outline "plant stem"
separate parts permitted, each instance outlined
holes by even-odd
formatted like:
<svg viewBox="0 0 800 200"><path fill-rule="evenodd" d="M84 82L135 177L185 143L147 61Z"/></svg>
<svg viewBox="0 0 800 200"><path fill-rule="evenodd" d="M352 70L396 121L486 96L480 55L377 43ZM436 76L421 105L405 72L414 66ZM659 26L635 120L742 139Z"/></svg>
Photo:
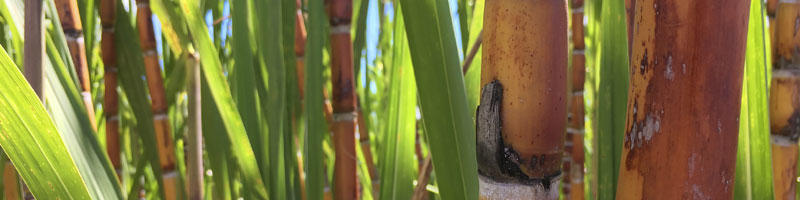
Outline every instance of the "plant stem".
<svg viewBox="0 0 800 200"><path fill-rule="evenodd" d="M104 64L104 73L105 92L103 106L106 123L106 146L107 152L113 166L116 171L118 177L122 177L122 168L120 156L119 131L119 124L120 118L118 114L117 73L118 75L117 61L114 42L116 13L116 5L117 1L113 0L101 0L99 11L102 29L101 44L102 59Z"/></svg>
<svg viewBox="0 0 800 200"><path fill-rule="evenodd" d="M631 44L630 69L630 85L627 114L617 194L617 199L644 199L661 197L665 194L686 194L686 198L703 199L712 198L729 199L733 198L734 181L745 52L750 1L744 0L726 1L725 5L709 1L672 0L641 1L636 0L634 6ZM726 15L724 19L717 16Z"/></svg>
<svg viewBox="0 0 800 200"><path fill-rule="evenodd" d="M327 3L329 3L329 17L331 28L331 41L332 53L331 57L332 61L331 76L333 84L333 115L335 158L334 174L335 199L353 199L357 198L356 169L355 132L357 114L355 111L356 107L356 99L354 87L354 75L350 27L352 11L352 0L332 0Z"/></svg>
<svg viewBox="0 0 800 200"><path fill-rule="evenodd" d="M136 0L138 10L136 18L138 29L138 38L140 42L145 65L145 74L152 103L153 116L159 160L163 173L162 178L164 182L165 199L177 199L177 177L170 174L177 173L175 163L174 145L170 131L169 118L167 112L167 100L166 102L163 80L159 63L158 53L156 49L156 41L153 28L152 13L149 0Z"/></svg>
<svg viewBox="0 0 800 200"><path fill-rule="evenodd" d="M81 93L87 112L87 116L92 125L92 128L96 130L97 126L95 118L94 105L92 99L88 65L86 56L83 31L77 1L67 0L55 0L56 8L60 19L75 69L76 70L80 85Z"/></svg>
<svg viewBox="0 0 800 200"><path fill-rule="evenodd" d="M191 55L187 65L189 74L188 83L189 118L188 129L189 138L187 142L188 153L187 160L187 182L189 199L194 200L199 200L204 199L204 190L203 181L204 177L203 158L203 143L201 115L201 71L199 67L199 62L196 55Z"/></svg>

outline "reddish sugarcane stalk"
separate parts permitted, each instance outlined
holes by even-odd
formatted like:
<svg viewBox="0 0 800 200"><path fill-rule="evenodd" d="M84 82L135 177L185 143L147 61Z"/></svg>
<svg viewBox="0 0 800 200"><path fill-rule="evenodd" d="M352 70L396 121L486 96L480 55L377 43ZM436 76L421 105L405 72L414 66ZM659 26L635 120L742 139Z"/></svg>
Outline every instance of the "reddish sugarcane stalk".
<svg viewBox="0 0 800 200"><path fill-rule="evenodd" d="M800 58L800 35L796 34L800 31L800 26L797 21L800 15L800 3L793 1L776 1L768 2L768 10L774 17L774 24L770 24L770 29L773 35L774 66L772 82L770 92L770 114L771 144L774 178L774 194L777 199L794 199L796 194L796 185L798 154L798 137L800 137Z"/></svg>
<svg viewBox="0 0 800 200"><path fill-rule="evenodd" d="M630 82L626 126L617 193L617 199L667 199L671 198L704 199L712 198L731 199L733 195L737 143L746 39L750 0L731 0L721 4L716 1L670 0L634 0L633 5L632 28L630 67Z"/></svg>
<svg viewBox="0 0 800 200"><path fill-rule="evenodd" d="M67 0L55 0L54 2L57 10L70 52L71 56L80 84L81 93L87 112L88 117L94 130L96 126L94 107L92 100L91 90L88 65L85 50L84 38L82 26L78 8L77 1Z"/></svg>
<svg viewBox="0 0 800 200"><path fill-rule="evenodd" d="M329 18L331 27L331 45L332 49L331 56L332 62L331 74L333 89L332 101L333 103L333 115L335 158L334 175L335 199L357 199L355 135L355 131L357 118L356 107L356 97L354 87L354 74L351 37L350 30L352 10L352 0L327 0Z"/></svg>
<svg viewBox="0 0 800 200"><path fill-rule="evenodd" d="M570 109L568 116L568 125L566 133L564 166L565 176L563 180L563 188L562 192L566 199L580 200L584 199L583 175L584 153L583 145L584 121L583 88L585 76L585 58L584 51L585 47L584 38L583 13L583 0L571 0L572 14L572 21L571 28L573 48L572 54L571 85L569 105Z"/></svg>
<svg viewBox="0 0 800 200"><path fill-rule="evenodd" d="M164 174L162 178L164 182L166 199L175 199L177 194L177 174L175 162L174 146L170 132L169 118L167 112L167 102L165 96L164 86L156 48L156 41L153 29L152 14L148 0L136 0L138 10L136 19L138 28L138 34L145 65L145 74L152 103L151 106L153 113L155 132L160 165Z"/></svg>
<svg viewBox="0 0 800 200"><path fill-rule="evenodd" d="M104 65L104 71L105 92L103 106L106 123L106 150L118 177L122 175L121 161L120 157L119 130L118 100L117 87L117 76L118 74L117 61L114 40L115 33L116 7L117 0L101 0L99 11L102 29L101 42L101 54Z"/></svg>

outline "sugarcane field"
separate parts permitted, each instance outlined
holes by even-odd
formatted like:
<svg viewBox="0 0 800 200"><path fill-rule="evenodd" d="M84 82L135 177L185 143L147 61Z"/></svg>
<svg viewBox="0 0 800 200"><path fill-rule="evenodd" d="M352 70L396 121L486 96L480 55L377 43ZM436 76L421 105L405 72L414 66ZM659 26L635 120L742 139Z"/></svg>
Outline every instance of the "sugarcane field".
<svg viewBox="0 0 800 200"><path fill-rule="evenodd" d="M0 187L0 200L56 199L85 200L247 200L496 200L673 199L800 200L800 4L798 0L221 0L0 0Z"/></svg>

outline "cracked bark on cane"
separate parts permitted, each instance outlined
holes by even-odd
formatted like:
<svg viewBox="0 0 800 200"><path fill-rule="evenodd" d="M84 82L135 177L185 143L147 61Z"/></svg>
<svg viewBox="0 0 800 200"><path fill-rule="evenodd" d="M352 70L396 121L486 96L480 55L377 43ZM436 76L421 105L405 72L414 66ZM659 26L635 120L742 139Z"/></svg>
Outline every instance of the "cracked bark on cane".
<svg viewBox="0 0 800 200"><path fill-rule="evenodd" d="M629 27L636 27L631 31L630 86L627 104L626 127L616 199L706 199L710 198L729 199L733 198L735 168L747 28L750 1L740 0L727 1L723 4L713 1L669 0L636 0L631 2L633 12L630 18Z"/></svg>

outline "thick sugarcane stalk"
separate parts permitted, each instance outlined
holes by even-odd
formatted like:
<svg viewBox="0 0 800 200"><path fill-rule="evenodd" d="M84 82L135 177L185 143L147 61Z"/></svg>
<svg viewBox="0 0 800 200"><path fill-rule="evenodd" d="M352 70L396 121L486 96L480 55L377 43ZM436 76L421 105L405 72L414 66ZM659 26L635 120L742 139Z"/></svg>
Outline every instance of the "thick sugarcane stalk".
<svg viewBox="0 0 800 200"><path fill-rule="evenodd" d="M117 61L114 42L116 13L116 0L101 0L99 11L102 29L101 42L101 54L104 65L104 74L105 92L103 106L106 124L106 147L107 153L118 176L121 176L122 172L120 155L119 132L119 122L120 118L118 114L117 73L118 75Z"/></svg>
<svg viewBox="0 0 800 200"><path fill-rule="evenodd" d="M69 0L54 0L61 23L74 66L79 80L82 98L87 111L87 115L92 125L93 129L96 129L96 124L94 106L92 99L88 65L86 56L83 31L77 3L77 1Z"/></svg>
<svg viewBox="0 0 800 200"><path fill-rule="evenodd" d="M334 133L333 137L335 150L334 183L335 195L335 199L341 200L357 198L355 135L355 131L357 118L356 105L356 97L354 87L354 74L351 37L350 29L352 10L352 0L328 0L327 3L331 28L331 45L332 49L331 56L332 61L331 74L333 93L332 97L333 107L333 125Z"/></svg>
<svg viewBox="0 0 800 200"><path fill-rule="evenodd" d="M478 112L478 159L481 185L480 194L482 198L497 199L518 198L555 199L558 195L558 187L562 174L562 155L567 116L567 19L566 0L493 0L486 2L484 24L482 70L481 76L482 92L481 101Z"/></svg>
<svg viewBox="0 0 800 200"><path fill-rule="evenodd" d="M152 14L148 0L136 0L138 10L136 19L138 28L138 34L145 65L145 74L152 103L151 106L153 112L153 116L156 139L160 165L164 174L162 178L164 182L164 188L166 199L175 199L178 192L177 190L178 178L175 164L175 160L174 146L170 132L170 126L167 111L167 102L165 97L164 86L156 48L156 41L153 29Z"/></svg>
<svg viewBox="0 0 800 200"><path fill-rule="evenodd" d="M731 199L733 195L736 155L747 27L750 1L744 0L730 0L721 5L718 1L668 0L635 0L634 8L630 63L630 85L624 143L617 192L617 199L661 199L668 198L705 199L711 198Z"/></svg>
<svg viewBox="0 0 800 200"><path fill-rule="evenodd" d="M774 193L776 198L785 199L795 199L796 185L798 153L798 137L800 137L800 60L798 56L800 52L800 38L797 34L800 29L800 25L797 21L800 15L800 3L793 1L775 1L767 9L772 9L771 14L775 16L770 28L774 35L773 39L774 63L773 77L770 92L770 116L771 142L774 178Z"/></svg>

